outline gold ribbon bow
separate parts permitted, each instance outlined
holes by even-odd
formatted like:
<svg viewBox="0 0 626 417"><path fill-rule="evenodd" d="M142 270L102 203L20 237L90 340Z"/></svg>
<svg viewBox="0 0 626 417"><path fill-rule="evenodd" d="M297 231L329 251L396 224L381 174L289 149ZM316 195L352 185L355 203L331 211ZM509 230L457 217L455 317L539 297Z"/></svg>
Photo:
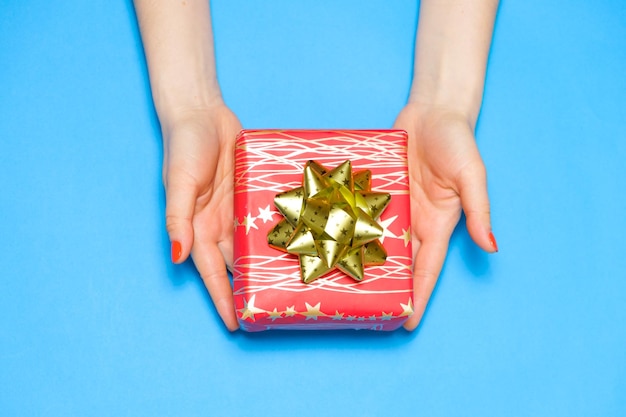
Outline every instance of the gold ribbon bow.
<svg viewBox="0 0 626 417"><path fill-rule="evenodd" d="M388 193L371 192L371 172L367 170L352 173L351 161L347 160L330 171L316 161L307 161L304 170L303 186L276 195L274 201L276 207L284 217L267 235L269 245L279 250L299 256L302 281L307 284L337 268L357 281L364 279L364 266L385 264L387 253L378 239L383 233L383 229L376 221L391 199Z"/></svg>

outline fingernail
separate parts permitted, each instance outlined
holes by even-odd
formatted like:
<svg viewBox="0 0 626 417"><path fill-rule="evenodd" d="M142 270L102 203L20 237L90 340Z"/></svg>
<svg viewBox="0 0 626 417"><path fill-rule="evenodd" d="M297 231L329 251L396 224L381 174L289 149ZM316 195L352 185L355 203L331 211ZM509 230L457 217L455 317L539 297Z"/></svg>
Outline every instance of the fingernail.
<svg viewBox="0 0 626 417"><path fill-rule="evenodd" d="M182 254L182 246L180 242L175 240L176 241L172 241L171 246L171 259L173 263L176 263L181 258Z"/></svg>
<svg viewBox="0 0 626 417"><path fill-rule="evenodd" d="M495 252L498 252L498 248L497 243L495 239L494 235L491 231L489 234L489 240L491 244L492 247L494 248Z"/></svg>

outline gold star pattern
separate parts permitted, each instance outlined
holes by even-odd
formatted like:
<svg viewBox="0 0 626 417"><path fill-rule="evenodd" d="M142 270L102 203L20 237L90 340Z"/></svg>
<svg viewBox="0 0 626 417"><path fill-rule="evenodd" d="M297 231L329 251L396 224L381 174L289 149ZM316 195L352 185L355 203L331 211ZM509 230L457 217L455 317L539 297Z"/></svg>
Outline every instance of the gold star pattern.
<svg viewBox="0 0 626 417"><path fill-rule="evenodd" d="M265 313L265 310L258 308L254 305L255 301L256 293L247 302L244 298L244 307L238 310L242 315L242 320L245 320L249 318L253 321L255 321L255 314Z"/></svg>
<svg viewBox="0 0 626 417"><path fill-rule="evenodd" d="M320 311L321 303L322 302L318 302L315 306L311 306L310 304L305 302L305 304L307 311L299 313L307 318L305 319L308 320L318 320L316 319L321 316L325 316L327 315Z"/></svg>
<svg viewBox="0 0 626 417"><path fill-rule="evenodd" d="M335 314L332 316L332 320L341 320L343 318L344 314L345 313L341 313L336 310Z"/></svg>
<svg viewBox="0 0 626 417"><path fill-rule="evenodd" d="M386 313L383 311L382 313L381 320L386 321L391 320L393 317L393 313Z"/></svg>
<svg viewBox="0 0 626 417"><path fill-rule="evenodd" d="M244 219L244 221L242 225L244 225L246 229L246 234L247 236L251 228L257 229L258 231L258 228L254 222L256 219L256 217L252 217L250 213L248 213L248 214Z"/></svg>
<svg viewBox="0 0 626 417"><path fill-rule="evenodd" d="M352 174L352 163L348 160L331 170L314 161L308 161L304 169L303 186L277 194L274 200L275 206L284 217L267 235L269 245L279 250L298 255L300 263L301 276L304 283L309 283L337 268L355 280L360 282L364 277L364 266L385 264L386 252L378 240L386 231L377 220L390 201L390 194L371 192L371 174L368 170ZM280 233L284 231L290 232L287 239ZM385 221L387 227L397 216ZM388 237L393 235L387 231Z"/></svg>
<svg viewBox="0 0 626 417"><path fill-rule="evenodd" d="M394 316L393 312L388 312L382 311L380 316L375 314L359 316L360 315L346 315L346 312L341 312L336 309L334 314L328 314L322 311L321 302L316 303L315 305L305 302L304 310L296 309L295 305L286 307L286 311L280 311L275 307L271 310L265 310L256 306L256 295L254 295L248 300L244 300L244 307L237 310L240 314L242 320L246 320L257 321L256 315L263 313L267 315L267 320L274 322L277 320L300 315L306 318L305 321L312 320L317 321L319 317L327 317L333 321L346 321L350 322L354 321L363 322L368 321L378 323L374 326L380 326L379 330L382 330L384 326L381 322L390 321L395 318L408 317L413 314L414 309L412 299L409 298L407 304L399 303L403 311L400 315Z"/></svg>
<svg viewBox="0 0 626 417"><path fill-rule="evenodd" d="M414 311L413 309L413 305L411 297L410 299L409 297L408 304L399 303L402 308L403 310L399 317L408 317L412 315Z"/></svg>
<svg viewBox="0 0 626 417"><path fill-rule="evenodd" d="M285 313L284 311L285 317L292 317L296 315L297 313L295 309L295 305L293 305L291 306L286 308L286 309Z"/></svg>
<svg viewBox="0 0 626 417"><path fill-rule="evenodd" d="M406 247L411 241L411 236L410 227L408 227L407 230L402 229L402 237L404 241L404 246Z"/></svg>
<svg viewBox="0 0 626 417"><path fill-rule="evenodd" d="M282 312L278 312L276 307L272 310L274 311L268 312L268 319L272 320L273 323L276 319L278 319L282 318Z"/></svg>

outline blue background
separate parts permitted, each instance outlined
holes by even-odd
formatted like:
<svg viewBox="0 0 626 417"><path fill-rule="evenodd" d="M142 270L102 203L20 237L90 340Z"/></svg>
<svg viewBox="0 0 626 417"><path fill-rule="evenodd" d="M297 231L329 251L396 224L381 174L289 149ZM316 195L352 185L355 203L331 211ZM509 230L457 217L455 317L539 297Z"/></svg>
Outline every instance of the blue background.
<svg viewBox="0 0 626 417"><path fill-rule="evenodd" d="M367 332L230 334L223 327L192 264L174 266L169 263L169 243L163 227L164 197L160 180L161 136L151 101L145 64L131 1L56 2L4 0L0 8L0 414L4 416L126 415L303 416L359 415L488 416L626 416L626 196L626 4L622 1L505 1L500 5L477 137L488 170L494 229L501 252L487 257L469 239L462 223L453 235L447 262L420 329L413 333L376 334ZM414 1L213 1L218 69L224 97L246 127L389 128L406 100L410 86L417 7Z"/></svg>

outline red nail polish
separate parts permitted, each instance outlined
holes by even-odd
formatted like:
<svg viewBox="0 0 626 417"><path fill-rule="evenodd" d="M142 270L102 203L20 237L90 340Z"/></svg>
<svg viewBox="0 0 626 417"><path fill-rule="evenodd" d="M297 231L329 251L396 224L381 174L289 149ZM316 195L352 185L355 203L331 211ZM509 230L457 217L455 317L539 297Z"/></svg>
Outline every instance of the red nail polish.
<svg viewBox="0 0 626 417"><path fill-rule="evenodd" d="M182 246L180 242L178 241L172 241L171 246L171 259L173 263L175 263L181 258L182 254Z"/></svg>
<svg viewBox="0 0 626 417"><path fill-rule="evenodd" d="M489 234L489 238L491 245L495 250L495 252L498 252L498 247L493 233L491 231Z"/></svg>

